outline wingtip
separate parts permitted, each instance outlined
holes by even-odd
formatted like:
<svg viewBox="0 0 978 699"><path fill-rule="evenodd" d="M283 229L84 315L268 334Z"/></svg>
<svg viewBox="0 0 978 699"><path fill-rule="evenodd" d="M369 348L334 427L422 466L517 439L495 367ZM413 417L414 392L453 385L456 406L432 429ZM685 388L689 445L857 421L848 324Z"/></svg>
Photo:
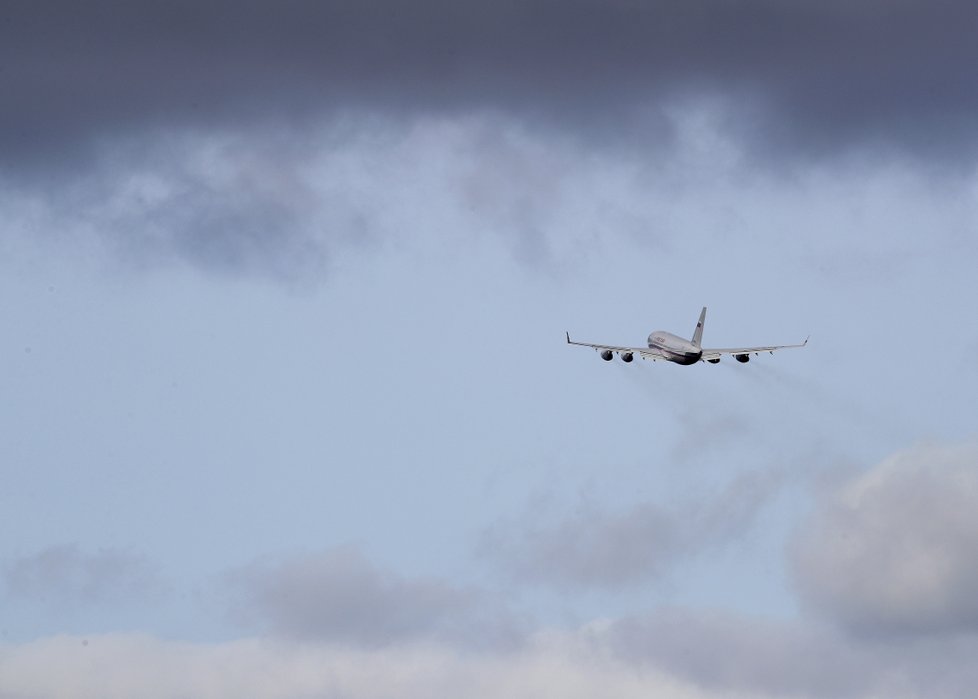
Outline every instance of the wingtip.
<svg viewBox="0 0 978 699"><path fill-rule="evenodd" d="M569 331L565 331L566 339L568 344L570 344L571 341L569 335Z"/></svg>

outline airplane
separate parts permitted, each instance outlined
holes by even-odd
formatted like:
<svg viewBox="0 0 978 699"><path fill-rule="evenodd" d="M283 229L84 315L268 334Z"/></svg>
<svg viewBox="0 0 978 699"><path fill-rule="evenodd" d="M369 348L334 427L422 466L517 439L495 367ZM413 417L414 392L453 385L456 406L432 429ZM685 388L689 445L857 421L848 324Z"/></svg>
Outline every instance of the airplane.
<svg viewBox="0 0 978 699"><path fill-rule="evenodd" d="M803 343L790 345L715 349L705 349L700 347L707 308L703 307L691 340L687 340L666 331L653 331L648 337L648 347L625 347L578 342L572 341L567 331L567 344L590 347L599 352L602 359L610 362L616 353L626 363L632 362L635 355L655 361L666 361L684 365L691 365L704 360L715 365L723 355L732 355L738 362L745 363L749 361L751 354L757 355L761 352L773 352L780 349L803 347L807 345L808 337Z"/></svg>

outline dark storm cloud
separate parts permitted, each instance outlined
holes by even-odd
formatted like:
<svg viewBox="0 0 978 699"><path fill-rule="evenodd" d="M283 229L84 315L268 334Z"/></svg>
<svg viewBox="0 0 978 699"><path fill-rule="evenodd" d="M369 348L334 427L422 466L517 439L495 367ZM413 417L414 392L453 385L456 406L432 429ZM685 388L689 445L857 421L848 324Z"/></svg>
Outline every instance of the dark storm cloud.
<svg viewBox="0 0 978 699"><path fill-rule="evenodd" d="M25 1L6 2L0 12L0 162L5 168L61 160L105 139L150 128L218 128L269 119L298 125L337 112L377 112L394 116L417 112L488 109L602 138L614 133L663 135L657 109L667 101L715 97L733 118L730 126L758 150L798 149L817 154L853 144L895 145L923 152L973 153L978 92L973 66L978 64L974 5L963 1L777 2L773 0L662 2L590 0L479 2L468 0L285 2L195 1Z"/></svg>
<svg viewBox="0 0 978 699"><path fill-rule="evenodd" d="M434 579L406 579L374 566L354 549L341 548L275 563L260 562L232 574L232 579L245 594L235 612L238 617L283 637L311 641L326 641L378 647L419 639L437 639L461 643L468 647L493 647L517 642L520 635L510 616L498 610L478 591L458 588Z"/></svg>

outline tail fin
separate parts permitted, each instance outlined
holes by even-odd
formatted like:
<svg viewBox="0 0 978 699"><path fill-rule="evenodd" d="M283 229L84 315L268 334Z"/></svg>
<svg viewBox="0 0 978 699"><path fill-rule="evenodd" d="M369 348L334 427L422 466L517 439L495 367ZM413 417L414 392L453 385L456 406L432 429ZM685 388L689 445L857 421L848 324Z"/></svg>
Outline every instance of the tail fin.
<svg viewBox="0 0 978 699"><path fill-rule="evenodd" d="M692 337L692 343L696 346L700 348L707 307L703 307L697 324Z"/></svg>

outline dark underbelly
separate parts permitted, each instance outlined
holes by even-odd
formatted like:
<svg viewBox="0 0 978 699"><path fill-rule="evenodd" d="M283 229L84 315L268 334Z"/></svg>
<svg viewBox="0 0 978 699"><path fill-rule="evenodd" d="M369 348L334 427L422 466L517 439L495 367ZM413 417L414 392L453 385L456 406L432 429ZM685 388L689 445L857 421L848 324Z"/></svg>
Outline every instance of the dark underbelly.
<svg viewBox="0 0 978 699"><path fill-rule="evenodd" d="M670 361L682 365L691 365L697 363L702 358L702 353L698 352L692 353L689 352L685 353L671 353Z"/></svg>

